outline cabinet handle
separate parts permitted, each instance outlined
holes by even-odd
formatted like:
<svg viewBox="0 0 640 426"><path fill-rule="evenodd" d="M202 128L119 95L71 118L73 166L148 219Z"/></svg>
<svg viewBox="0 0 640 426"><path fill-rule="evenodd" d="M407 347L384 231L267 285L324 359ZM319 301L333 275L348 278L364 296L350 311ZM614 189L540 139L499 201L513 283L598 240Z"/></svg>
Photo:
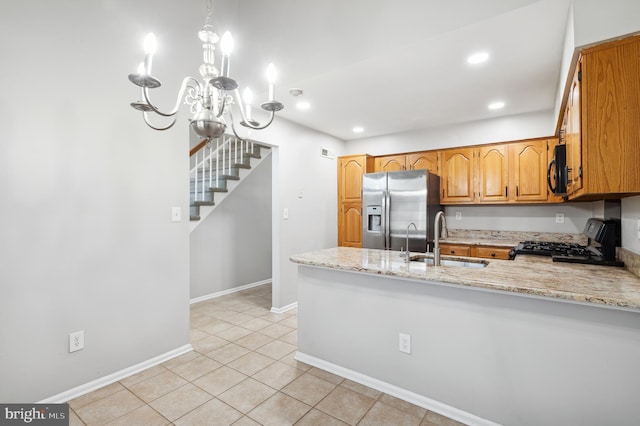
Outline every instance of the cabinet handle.
<svg viewBox="0 0 640 426"><path fill-rule="evenodd" d="M445 198L445 189L442 189L442 198Z"/></svg>
<svg viewBox="0 0 640 426"><path fill-rule="evenodd" d="M496 253L491 253L491 255L490 253L491 257L495 257L496 255Z"/></svg>
<svg viewBox="0 0 640 426"><path fill-rule="evenodd" d="M508 186L505 186L505 196L508 197Z"/></svg>
<svg viewBox="0 0 640 426"><path fill-rule="evenodd" d="M455 254L455 250L450 250L450 254Z"/></svg>
<svg viewBox="0 0 640 426"><path fill-rule="evenodd" d="M516 195L518 198L519 194L519 188L517 184L516 186Z"/></svg>

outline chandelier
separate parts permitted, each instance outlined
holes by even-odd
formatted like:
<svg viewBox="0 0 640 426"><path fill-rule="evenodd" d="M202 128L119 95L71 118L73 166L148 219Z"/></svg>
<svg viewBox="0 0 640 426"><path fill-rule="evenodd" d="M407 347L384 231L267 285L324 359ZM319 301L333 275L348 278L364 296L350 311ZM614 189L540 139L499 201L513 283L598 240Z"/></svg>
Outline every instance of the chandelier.
<svg viewBox="0 0 640 426"><path fill-rule="evenodd" d="M185 77L181 85L174 108L166 113L161 111L150 101L149 90L162 86L161 82L151 75L152 61L157 45L154 33L149 33L144 40L145 61L139 65L137 72L128 76L130 81L141 88L141 100L129 104L135 109L142 112L145 123L154 130L167 130L175 124L178 111L183 97L185 104L189 105L191 114L190 125L195 133L203 138L212 139L220 136L227 130L227 123L231 124L232 131L237 138L242 139L236 130L233 114L233 106L236 105L242 119L239 124L250 129L260 130L269 126L273 121L276 112L284 108L283 104L275 100L275 89L276 71L273 64L268 64L267 75L269 97L267 101L261 104L261 108L271 114L266 123L262 124L253 119L252 112L253 93L246 87L241 98L237 81L229 77L230 55L233 49L233 39L227 30L220 39L213 29L210 20L212 12L211 0L207 0L207 21L198 35L203 47L203 62L199 69L202 81L192 77ZM170 124L163 126L152 125L149 115L171 118ZM215 44L219 42L222 55L220 72L214 65Z"/></svg>

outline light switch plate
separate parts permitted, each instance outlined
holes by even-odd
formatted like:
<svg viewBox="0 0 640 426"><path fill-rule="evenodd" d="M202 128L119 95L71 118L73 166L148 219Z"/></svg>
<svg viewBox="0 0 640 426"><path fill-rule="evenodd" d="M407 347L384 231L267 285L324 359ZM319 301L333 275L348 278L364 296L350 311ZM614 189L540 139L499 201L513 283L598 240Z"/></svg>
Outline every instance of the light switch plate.
<svg viewBox="0 0 640 426"><path fill-rule="evenodd" d="M283 219L287 220L289 217L289 212L288 208L284 208L283 211Z"/></svg>
<svg viewBox="0 0 640 426"><path fill-rule="evenodd" d="M171 220L174 222L180 222L181 220L181 208L179 207L172 207L171 216Z"/></svg>
<svg viewBox="0 0 640 426"><path fill-rule="evenodd" d="M399 351L405 353L410 354L411 352L411 336L407 334L401 333L399 335Z"/></svg>
<svg viewBox="0 0 640 426"><path fill-rule="evenodd" d="M559 224L564 224L565 222L564 213L556 213L556 223Z"/></svg>

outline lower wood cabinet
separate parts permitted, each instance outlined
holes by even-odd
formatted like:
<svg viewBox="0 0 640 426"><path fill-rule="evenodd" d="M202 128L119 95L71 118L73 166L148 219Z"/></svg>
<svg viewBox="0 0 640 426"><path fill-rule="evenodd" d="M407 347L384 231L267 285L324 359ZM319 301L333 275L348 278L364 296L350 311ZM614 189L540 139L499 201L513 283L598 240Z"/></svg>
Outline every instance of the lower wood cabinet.
<svg viewBox="0 0 640 426"><path fill-rule="evenodd" d="M512 249L511 247L497 246L474 245L456 244L444 243L440 245L441 255L451 255L469 257L474 257L492 259L501 259L505 260L509 259L509 254Z"/></svg>
<svg viewBox="0 0 640 426"><path fill-rule="evenodd" d="M339 246L352 247L362 247L362 202L354 202L352 203L343 203L339 205L338 220L338 224Z"/></svg>
<svg viewBox="0 0 640 426"><path fill-rule="evenodd" d="M469 257L471 256L471 246L455 244L444 244L440 243L440 251L441 255L453 255Z"/></svg>

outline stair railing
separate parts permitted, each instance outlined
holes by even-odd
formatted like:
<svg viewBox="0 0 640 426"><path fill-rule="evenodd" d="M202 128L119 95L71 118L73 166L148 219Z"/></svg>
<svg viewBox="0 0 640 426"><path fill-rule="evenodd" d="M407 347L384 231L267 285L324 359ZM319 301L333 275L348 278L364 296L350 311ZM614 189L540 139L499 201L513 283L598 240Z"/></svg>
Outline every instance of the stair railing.
<svg viewBox="0 0 640 426"><path fill-rule="evenodd" d="M194 158L194 165L190 172L190 177L194 183L194 201L204 201L206 192L211 187L218 187L221 179L225 174L232 175L232 168L239 163L244 163L244 154L253 152L254 146L254 142L247 140L239 140L233 136L223 135L215 140L203 140L190 151L190 156Z"/></svg>

